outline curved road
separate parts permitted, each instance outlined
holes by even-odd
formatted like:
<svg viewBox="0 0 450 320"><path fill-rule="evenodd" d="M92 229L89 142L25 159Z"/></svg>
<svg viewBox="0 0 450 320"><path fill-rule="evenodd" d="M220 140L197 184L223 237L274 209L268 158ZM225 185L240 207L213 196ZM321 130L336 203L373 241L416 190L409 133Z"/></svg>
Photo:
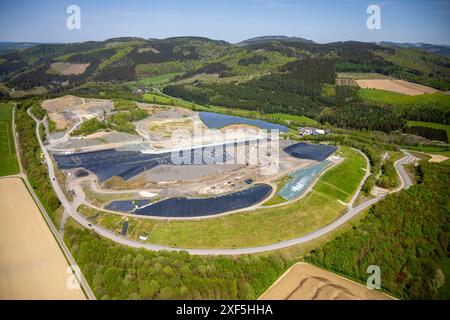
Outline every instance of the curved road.
<svg viewBox="0 0 450 320"><path fill-rule="evenodd" d="M307 235L269 245L253 247L230 249L194 249L174 248L161 245L147 244L127 239L99 226L93 225L84 217L77 212L75 203L71 205L57 182L52 160L48 152L43 144L39 134L39 126L42 122L33 116L29 110L29 115L37 122L36 131L37 137L48 166L48 170L52 185L57 195L68 214L76 221L84 227L92 230L101 236L121 244L136 248L143 248L154 251L166 250L169 251L184 251L194 255L229 255L252 254L276 250L285 248L299 244L305 243L318 238L340 227L356 215L384 198L384 196L377 197L357 206L353 208L352 205L360 192L360 188L370 174L370 166L367 157L361 152L364 156L367 162L366 174L360 185L358 190L349 205L349 210L341 217L332 223ZM406 156L395 163L395 167L398 172L402 182L402 186L405 190L411 185L411 181L402 167L402 165L411 162L414 158L403 150Z"/></svg>

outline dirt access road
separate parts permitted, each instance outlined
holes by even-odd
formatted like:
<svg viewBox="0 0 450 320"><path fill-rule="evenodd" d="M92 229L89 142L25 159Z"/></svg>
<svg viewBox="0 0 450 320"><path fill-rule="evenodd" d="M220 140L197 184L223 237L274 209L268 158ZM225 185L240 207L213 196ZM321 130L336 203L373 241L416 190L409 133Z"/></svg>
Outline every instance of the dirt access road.
<svg viewBox="0 0 450 320"><path fill-rule="evenodd" d="M68 280L71 275L67 272L69 265L27 189L20 178L13 177L0 179L0 228L0 299L62 299L81 300L86 298L81 289L71 289L67 286Z"/></svg>

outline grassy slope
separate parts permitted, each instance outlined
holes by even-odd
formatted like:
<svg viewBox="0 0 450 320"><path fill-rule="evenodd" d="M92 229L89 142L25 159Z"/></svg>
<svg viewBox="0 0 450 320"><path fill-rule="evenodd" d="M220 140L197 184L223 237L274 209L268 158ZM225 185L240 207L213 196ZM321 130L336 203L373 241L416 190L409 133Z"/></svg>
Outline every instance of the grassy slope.
<svg viewBox="0 0 450 320"><path fill-rule="evenodd" d="M14 138L12 130L12 105L10 104L0 103L0 162L0 176L4 176L13 174L17 174L19 170L15 149Z"/></svg>
<svg viewBox="0 0 450 320"><path fill-rule="evenodd" d="M431 154L441 155L445 156L450 157L450 152L448 149L448 147L430 146L421 145L419 146L408 146L408 148L409 150L418 151Z"/></svg>
<svg viewBox="0 0 450 320"><path fill-rule="evenodd" d="M149 77L139 80L139 83L146 86L153 86L160 85L168 83L173 80L175 76L179 75L181 73L169 73L158 76L150 77Z"/></svg>
<svg viewBox="0 0 450 320"><path fill-rule="evenodd" d="M447 138L448 136L450 139L450 125L441 124L437 123L428 122L416 121L408 121L407 126L411 127L412 126L419 126L432 128L437 129L441 129L446 130L447 134Z"/></svg>
<svg viewBox="0 0 450 320"><path fill-rule="evenodd" d="M360 72L362 73L352 72L341 72L343 73L338 73L337 76L338 78L351 79L357 80L362 79L393 79L390 77L382 74L376 73L366 73Z"/></svg>
<svg viewBox="0 0 450 320"><path fill-rule="evenodd" d="M372 102L396 105L419 104L436 103L441 104L450 105L450 96L438 93L430 94L426 94L414 96L409 96L393 92L386 91L382 90L372 89L360 89L358 92L359 96L365 100Z"/></svg>
<svg viewBox="0 0 450 320"><path fill-rule="evenodd" d="M365 166L364 158L357 152L347 147L341 147L341 152L347 159L342 163L324 174L321 179L326 183L336 183L336 187L330 187L325 191L321 183L302 199L292 204L277 208L260 209L250 212L230 215L217 218L192 221L167 221L144 219L129 219L128 236L133 239L137 239L139 235L147 234L149 243L190 248L198 247L209 248L227 248L263 245L304 235L330 223L336 219L344 212L345 208L338 200L347 200L356 189L364 174L360 168ZM103 213L93 221L107 228L120 232L124 218L119 216ZM93 216L96 212L85 212L86 215ZM322 192L331 192L328 195Z"/></svg>

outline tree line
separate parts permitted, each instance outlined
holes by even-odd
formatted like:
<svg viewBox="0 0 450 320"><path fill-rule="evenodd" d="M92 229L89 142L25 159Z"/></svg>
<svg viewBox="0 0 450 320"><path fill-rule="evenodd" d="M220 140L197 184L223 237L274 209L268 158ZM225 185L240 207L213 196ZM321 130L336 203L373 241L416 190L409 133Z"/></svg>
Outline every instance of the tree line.
<svg viewBox="0 0 450 320"><path fill-rule="evenodd" d="M430 140L438 140L446 142L448 141L447 132L447 131L443 129L435 128L420 126L408 126L403 129L403 132L420 136Z"/></svg>
<svg viewBox="0 0 450 320"><path fill-rule="evenodd" d="M255 299L267 289L284 271L288 267L288 263L281 255L273 254L266 256L242 256L235 258L222 256L216 257L208 257L192 256L185 252L152 252L144 249L140 250L119 245L103 239L88 230L81 228L69 222L65 229L65 241L98 299Z"/></svg>
<svg viewBox="0 0 450 320"><path fill-rule="evenodd" d="M381 268L382 288L400 298L407 299L449 299L449 272L448 268L449 248L450 215L448 210L449 200L448 189L450 174L450 167L443 165L422 162L417 170L419 184L397 194L390 195L372 207L367 215L359 224L332 241L311 251L307 261L365 283L368 276L366 270L369 265L377 265Z"/></svg>
<svg viewBox="0 0 450 320"><path fill-rule="evenodd" d="M47 171L46 165L42 158L42 154L36 134L36 122L27 114L27 110L31 107L34 111L39 110L40 100L30 99L17 104L15 118L16 128L19 136L20 154L21 161L30 183L36 193L44 206L53 222L57 225L56 216L56 211L60 206L59 200L53 191ZM38 116L42 117L42 113L38 113Z"/></svg>

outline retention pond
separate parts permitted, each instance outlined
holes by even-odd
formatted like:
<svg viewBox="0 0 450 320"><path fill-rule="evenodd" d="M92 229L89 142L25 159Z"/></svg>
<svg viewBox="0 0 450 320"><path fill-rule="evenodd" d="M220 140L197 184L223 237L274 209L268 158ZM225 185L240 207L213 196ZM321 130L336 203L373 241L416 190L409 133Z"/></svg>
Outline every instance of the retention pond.
<svg viewBox="0 0 450 320"><path fill-rule="evenodd" d="M215 197L203 198L187 198L183 197L166 199L155 203L135 208L135 203L131 200L126 204L121 200L119 205L116 201L111 203L106 207L117 211L130 212L134 214L144 216L185 218L194 217L209 216L219 214L252 206L262 201L270 195L272 191L272 187L267 184L257 184L252 187L241 191Z"/></svg>

